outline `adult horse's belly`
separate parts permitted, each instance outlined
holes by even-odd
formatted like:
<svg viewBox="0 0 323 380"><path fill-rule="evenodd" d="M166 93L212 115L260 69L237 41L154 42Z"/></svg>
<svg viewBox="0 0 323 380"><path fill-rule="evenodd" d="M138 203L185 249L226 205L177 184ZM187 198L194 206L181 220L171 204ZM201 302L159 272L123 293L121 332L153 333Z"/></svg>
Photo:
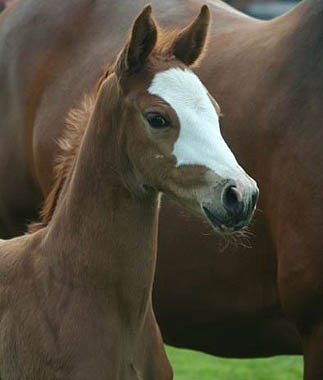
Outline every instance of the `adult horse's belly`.
<svg viewBox="0 0 323 380"><path fill-rule="evenodd" d="M250 237L237 237L237 241L216 236L208 225L197 218L185 214L173 204L164 199L160 220L158 262L154 290L154 306L164 338L170 344L204 351L217 355L231 357L252 357L301 353L300 338L295 328L282 314L276 286L276 260L272 253L274 250L266 232L264 215L257 211L251 230L254 232Z"/></svg>

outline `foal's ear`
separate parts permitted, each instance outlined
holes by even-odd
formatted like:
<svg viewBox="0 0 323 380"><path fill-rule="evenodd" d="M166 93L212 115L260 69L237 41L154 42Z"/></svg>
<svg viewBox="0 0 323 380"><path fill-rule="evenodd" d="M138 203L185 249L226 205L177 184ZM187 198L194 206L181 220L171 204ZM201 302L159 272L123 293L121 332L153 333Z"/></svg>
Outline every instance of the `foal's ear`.
<svg viewBox="0 0 323 380"><path fill-rule="evenodd" d="M170 53L188 66L194 64L201 55L206 44L206 43L210 21L210 13L208 5L203 5L201 9L199 14L191 24L180 32L178 36L175 39L170 49Z"/></svg>
<svg viewBox="0 0 323 380"><path fill-rule="evenodd" d="M147 4L144 8L135 21L132 27L131 34L128 42L119 57L117 64L117 74L121 74L121 71L125 71L129 73L136 72L141 68L145 61L152 51L156 43L157 37L157 27L152 15L152 8L150 4Z"/></svg>

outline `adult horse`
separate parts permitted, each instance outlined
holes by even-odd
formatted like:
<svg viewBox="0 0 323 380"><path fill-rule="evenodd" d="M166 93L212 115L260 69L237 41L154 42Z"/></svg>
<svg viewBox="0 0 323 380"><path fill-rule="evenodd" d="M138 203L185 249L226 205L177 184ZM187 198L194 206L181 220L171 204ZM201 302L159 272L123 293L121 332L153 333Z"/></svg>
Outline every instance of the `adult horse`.
<svg viewBox="0 0 323 380"><path fill-rule="evenodd" d="M204 217L214 229L224 232L247 224L253 213L258 191L254 181L240 167L221 136L215 101L189 67L197 61L203 52L207 36L210 14L205 4L195 20L182 31L162 36L151 14L151 6L146 6L137 18L131 30L129 40L107 70L95 91L90 93L79 110L70 111L70 128L65 130L60 144L63 149L58 170L64 167L64 179L55 195L55 208L47 225L34 233L0 242L0 375L2 380L40 379L45 380L113 379L118 380L152 379L165 380L172 379L172 372L164 351L164 347L152 308L152 291L157 249L157 234L160 193L166 194L190 211Z"/></svg>
<svg viewBox="0 0 323 380"><path fill-rule="evenodd" d="M217 238L197 220L180 214L168 203L162 208L157 271L154 296L155 308L164 338L170 344L197 349L221 356L251 357L304 353L306 380L321 379L323 370L321 359L323 310L322 297L322 252L323 248L322 225L322 140L322 98L323 52L321 48L322 0L306 0L289 13L272 21L261 21L245 16L219 1L209 1L213 16L208 52L197 71L219 101L224 115L222 119L223 131L238 157L261 187L260 210L252 227L251 249L232 245L222 252ZM58 7L50 3L40 3L35 0L24 0L2 20L0 41L1 121L1 178L7 179L0 184L2 233L8 235L23 231L25 220L37 210L41 197L40 186L45 195L49 192L53 178L52 170L56 147L54 140L60 137L64 118L72 103L94 84L101 73L94 63L103 63L119 49L126 36L127 25L145 1L68 1ZM183 26L201 6L197 0L151 1L162 26ZM105 46L107 34L109 38L109 51Z"/></svg>

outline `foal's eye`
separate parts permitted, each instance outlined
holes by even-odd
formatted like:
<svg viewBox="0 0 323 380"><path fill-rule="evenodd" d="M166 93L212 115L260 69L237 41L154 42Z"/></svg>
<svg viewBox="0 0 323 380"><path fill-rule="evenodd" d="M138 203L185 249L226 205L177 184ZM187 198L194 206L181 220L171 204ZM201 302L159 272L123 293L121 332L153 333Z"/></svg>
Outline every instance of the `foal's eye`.
<svg viewBox="0 0 323 380"><path fill-rule="evenodd" d="M152 128L158 129L165 128L170 126L170 123L165 117L158 113L149 113L144 116Z"/></svg>

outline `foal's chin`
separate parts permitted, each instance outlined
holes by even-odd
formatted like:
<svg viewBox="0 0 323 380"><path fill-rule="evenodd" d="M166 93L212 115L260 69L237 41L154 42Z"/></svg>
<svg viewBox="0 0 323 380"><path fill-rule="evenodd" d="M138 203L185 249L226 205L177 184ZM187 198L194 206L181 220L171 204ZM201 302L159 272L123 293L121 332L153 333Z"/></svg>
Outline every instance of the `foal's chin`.
<svg viewBox="0 0 323 380"><path fill-rule="evenodd" d="M214 202L210 208L209 203L205 202L200 202L195 199L189 200L191 201L170 197L179 205L183 207L188 212L206 221L212 228L215 232L219 234L228 236L240 231L249 225L252 219L255 210L245 214L239 218L235 215L231 215L224 209L222 204L214 204Z"/></svg>
<svg viewBox="0 0 323 380"><path fill-rule="evenodd" d="M239 231L249 224L251 218L247 221L235 225L233 220L229 220L231 219L218 214L208 212L203 205L203 201L201 204L196 200L184 200L167 194L167 198L168 198L175 202L178 206L182 207L189 213L201 219L206 221L212 228L216 233L223 235L231 235ZM218 207L220 210L221 206Z"/></svg>
<svg viewBox="0 0 323 380"><path fill-rule="evenodd" d="M201 207L202 216L206 219L216 233L223 235L231 235L242 230L243 229L248 226L253 216L254 212L253 212L246 218L238 221L234 218L232 218L228 215L211 211L209 208L202 204Z"/></svg>

